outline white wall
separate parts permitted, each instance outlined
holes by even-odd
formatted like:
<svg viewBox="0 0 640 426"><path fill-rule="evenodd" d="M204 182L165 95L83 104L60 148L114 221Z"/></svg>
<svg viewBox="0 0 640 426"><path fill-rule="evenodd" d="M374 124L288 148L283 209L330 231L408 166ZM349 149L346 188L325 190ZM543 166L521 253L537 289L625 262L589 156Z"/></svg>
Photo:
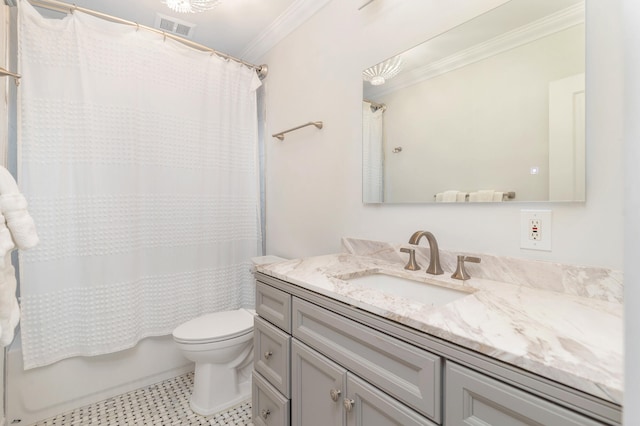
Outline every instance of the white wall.
<svg viewBox="0 0 640 426"><path fill-rule="evenodd" d="M638 165L640 161L640 87L640 29L638 25L640 21L640 3L636 0L622 0L624 16L623 26L625 33L625 133L625 145L624 152L626 160L625 189L626 198L625 207L625 259L625 332L626 342L624 425L634 425L639 423L640 415L640 367L638 363L640 356L640 311L640 271L637 266L640 255L640 225L638 221L640 209L640 169Z"/></svg>
<svg viewBox="0 0 640 426"><path fill-rule="evenodd" d="M385 150L385 201L398 202L433 201L434 194L448 190L460 190L469 192L485 189L516 192L518 200L549 200L549 82L584 72L584 50L576 48L584 44L584 25L577 25L570 28L400 90L369 99L387 106L384 116L386 145ZM396 154L390 153L394 146L402 146L403 152ZM539 167L540 173L532 176L529 169L533 166Z"/></svg>
<svg viewBox="0 0 640 426"><path fill-rule="evenodd" d="M587 202L578 204L440 205L362 205L361 196L361 70L505 2L501 0L470 0L451 2L426 2L422 0L378 0L359 12L354 1L334 0L270 51L260 62L269 64L267 84L267 133L271 134L309 121L324 120L323 130L309 127L287 135L283 142L268 137L266 143L267 253L292 258L338 252L342 235L405 243L413 231L420 229L433 231L443 249L496 254L621 269L623 253L622 96L622 52L619 15L609 0L587 0ZM524 208L553 209L553 239L551 252L536 252L519 249L520 211Z"/></svg>

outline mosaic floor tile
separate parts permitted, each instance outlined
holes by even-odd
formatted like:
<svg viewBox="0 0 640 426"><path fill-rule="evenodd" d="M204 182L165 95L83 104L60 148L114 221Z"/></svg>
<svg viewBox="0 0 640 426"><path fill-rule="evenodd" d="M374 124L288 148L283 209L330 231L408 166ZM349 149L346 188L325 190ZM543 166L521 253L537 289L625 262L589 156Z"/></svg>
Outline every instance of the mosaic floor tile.
<svg viewBox="0 0 640 426"><path fill-rule="evenodd" d="M32 426L178 426L190 426L194 425L211 426L251 426L251 402L247 401L227 411L207 416L202 416L195 413L189 408L189 399L193 385L193 372L183 375L93 404L60 414L54 417L37 422Z"/></svg>

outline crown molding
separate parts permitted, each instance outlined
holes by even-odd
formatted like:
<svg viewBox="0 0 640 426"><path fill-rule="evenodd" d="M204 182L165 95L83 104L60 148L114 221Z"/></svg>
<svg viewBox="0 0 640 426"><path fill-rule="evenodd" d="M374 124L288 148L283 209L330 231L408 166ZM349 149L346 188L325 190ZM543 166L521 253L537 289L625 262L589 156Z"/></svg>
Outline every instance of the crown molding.
<svg viewBox="0 0 640 426"><path fill-rule="evenodd" d="M388 82L388 86L382 90L376 91L376 96L381 96L410 86L482 60L517 47L553 34L584 22L585 8L583 3L562 10L546 17L493 38L489 40L439 60L414 69L404 77L400 75Z"/></svg>
<svg viewBox="0 0 640 426"><path fill-rule="evenodd" d="M250 62L258 61L261 57L289 34L312 16L332 0L296 0L292 5L261 33L246 46L240 56L244 60Z"/></svg>

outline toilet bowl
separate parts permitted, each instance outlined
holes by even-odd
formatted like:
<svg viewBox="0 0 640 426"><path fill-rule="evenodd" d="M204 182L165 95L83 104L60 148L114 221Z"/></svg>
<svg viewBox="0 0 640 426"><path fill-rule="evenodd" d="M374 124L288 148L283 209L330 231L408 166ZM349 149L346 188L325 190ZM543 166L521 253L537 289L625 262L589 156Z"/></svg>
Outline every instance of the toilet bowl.
<svg viewBox="0 0 640 426"><path fill-rule="evenodd" d="M253 359L253 321L255 312L247 309L211 313L193 319L177 327L173 332L173 339L186 358L195 363L194 386L190 401L191 409L198 414L207 415L222 411L250 398L251 394L250 372Z"/></svg>

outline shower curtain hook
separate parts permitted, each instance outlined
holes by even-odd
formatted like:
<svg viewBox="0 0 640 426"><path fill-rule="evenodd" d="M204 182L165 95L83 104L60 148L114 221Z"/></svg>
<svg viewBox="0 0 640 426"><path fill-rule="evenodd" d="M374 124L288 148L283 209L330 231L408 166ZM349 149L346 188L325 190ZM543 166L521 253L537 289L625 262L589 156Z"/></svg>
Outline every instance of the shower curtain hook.
<svg viewBox="0 0 640 426"><path fill-rule="evenodd" d="M138 24L136 21L135 25L136 23L136 32L138 32L140 28L139 22Z"/></svg>
<svg viewBox="0 0 640 426"><path fill-rule="evenodd" d="M77 10L77 6L74 2L72 9L71 7L70 13L72 14Z"/></svg>
<svg viewBox="0 0 640 426"><path fill-rule="evenodd" d="M166 42L167 36L166 37L166 32L161 33L163 34L163 42Z"/></svg>

